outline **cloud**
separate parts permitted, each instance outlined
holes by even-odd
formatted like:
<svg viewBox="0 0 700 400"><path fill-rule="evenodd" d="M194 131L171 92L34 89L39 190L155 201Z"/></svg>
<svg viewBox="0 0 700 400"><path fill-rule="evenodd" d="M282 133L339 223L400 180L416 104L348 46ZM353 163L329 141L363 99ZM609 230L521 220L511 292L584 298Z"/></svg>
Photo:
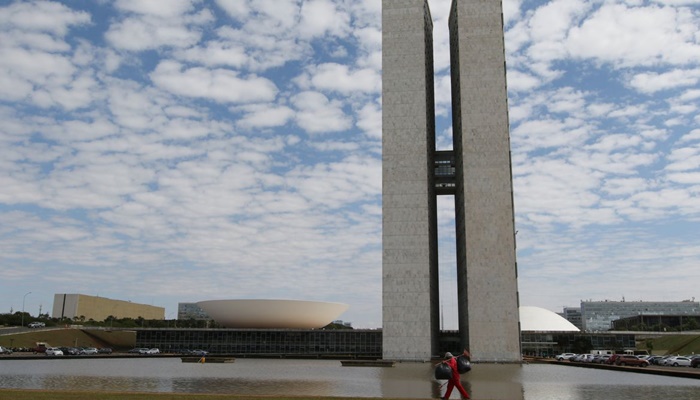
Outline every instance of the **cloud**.
<svg viewBox="0 0 700 400"><path fill-rule="evenodd" d="M344 94L349 94L353 92L372 93L378 93L381 88L381 76L377 71L367 68L352 70L346 65L334 63L322 63L324 64L310 66L307 70L307 76L299 79L306 80L311 87L322 91L337 92Z"/></svg>
<svg viewBox="0 0 700 400"><path fill-rule="evenodd" d="M300 11L301 17L299 25L299 32L302 37L307 38L312 38L321 37L329 35L343 37L347 35L350 29L349 28L350 17L345 11L336 6L333 1L327 0L308 0L303 3Z"/></svg>
<svg viewBox="0 0 700 400"><path fill-rule="evenodd" d="M649 72L636 74L631 78L629 83L631 87L643 93L649 94L664 90L667 90L681 87L696 86L700 80L700 69L686 70L677 69L665 73Z"/></svg>
<svg viewBox="0 0 700 400"><path fill-rule="evenodd" d="M125 11L138 14L153 16L161 18L167 18L178 17L193 10L195 1L189 0L169 0L167 7L164 7L160 1L156 0L118 0L114 3L116 8Z"/></svg>
<svg viewBox="0 0 700 400"><path fill-rule="evenodd" d="M194 46L186 49L175 51L174 56L179 60L210 66L243 67L248 63L248 56L244 47L231 42L212 42L207 43L205 47L200 47Z"/></svg>
<svg viewBox="0 0 700 400"><path fill-rule="evenodd" d="M89 24L91 20L90 14L84 11L74 11L65 5L54 2L42 1L25 1L23 2L16 2L6 7L0 8L0 25L3 31L11 30L44 32L62 37L66 35L71 26Z"/></svg>
<svg viewBox="0 0 700 400"><path fill-rule="evenodd" d="M541 79L533 75L516 70L511 70L507 72L508 84L508 90L516 92L527 91L535 88L541 84Z"/></svg>
<svg viewBox="0 0 700 400"><path fill-rule="evenodd" d="M252 75L240 78L238 73L232 70L224 69L209 69L197 67L187 69L181 64L174 61L161 61L149 76L155 84L163 89L180 96L210 99L217 102L236 103L251 101L269 101L274 99L277 93L276 85L268 79Z"/></svg>
<svg viewBox="0 0 700 400"><path fill-rule="evenodd" d="M351 303L346 319L361 327L381 326L381 65L381 2L374 0L346 1L252 0L174 1L164 8L159 1L114 1L110 2L28 1L0 5L0 211L0 274L10 283L0 294L0 305L15 308L29 286L28 311L50 304L55 291L92 294L105 269L119 268L122 284L99 295L167 306L170 318L178 302L202 300L202 292L211 298L254 297L310 298ZM645 2L555 0L537 3L504 1L505 36L521 303L554 309L590 296L610 297L624 289L629 298L650 276L676 296L691 297L677 278L662 280L655 268L663 263L666 277L697 278L699 203L698 58L698 15L690 0ZM434 23L436 132L439 149L451 148L451 87L447 21L452 0L429 0ZM448 324L455 320L453 198L439 197L441 295Z"/></svg>
<svg viewBox="0 0 700 400"><path fill-rule="evenodd" d="M352 119L343 112L342 105L339 101L330 100L322 93L310 91L306 91L293 96L291 100L297 111L295 118L298 125L309 133L313 134L335 132L347 129L351 126Z"/></svg>
<svg viewBox="0 0 700 400"><path fill-rule="evenodd" d="M697 29L698 17L688 8L661 7L656 5L642 6L630 6L623 4L605 3L577 26L572 27L566 41L569 52L573 57L589 58L612 64L616 67L665 65L684 65L700 57L700 46L694 37Z"/></svg>
<svg viewBox="0 0 700 400"><path fill-rule="evenodd" d="M382 135L381 109L378 104L366 103L357 113L357 126L365 132L365 134L374 139L380 139Z"/></svg>
<svg viewBox="0 0 700 400"><path fill-rule="evenodd" d="M202 33L200 27L209 23L213 22L213 16L207 8L195 13L191 1L183 0L178 0L168 3L168 7L163 7L161 2L150 0L142 1L132 0L124 0L116 2L116 7L129 12L128 16L118 21L112 22L104 38L117 49L137 52L162 47L184 48L192 46L200 40Z"/></svg>
<svg viewBox="0 0 700 400"><path fill-rule="evenodd" d="M278 106L271 104L257 104L240 108L246 113L238 122L238 126L248 129L265 128L283 126L294 116L294 112L291 108L284 106Z"/></svg>

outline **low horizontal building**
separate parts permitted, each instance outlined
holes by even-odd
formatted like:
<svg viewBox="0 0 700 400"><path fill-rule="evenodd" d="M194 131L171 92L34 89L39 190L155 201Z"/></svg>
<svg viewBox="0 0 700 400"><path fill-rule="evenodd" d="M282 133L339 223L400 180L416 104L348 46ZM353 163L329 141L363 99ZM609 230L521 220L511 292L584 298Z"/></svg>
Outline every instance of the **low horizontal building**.
<svg viewBox="0 0 700 400"><path fill-rule="evenodd" d="M52 317L61 319L67 318L72 320L76 318L83 318L86 320L103 321L110 316L117 318L141 318L150 320L155 319L165 319L165 308L150 305L135 303L128 301L110 299L101 297L78 294L55 294L52 313Z"/></svg>
<svg viewBox="0 0 700 400"><path fill-rule="evenodd" d="M613 330L618 331L675 332L673 331L700 331L700 313L693 315L689 314L675 315L642 314L616 320L612 322Z"/></svg>
<svg viewBox="0 0 700 400"><path fill-rule="evenodd" d="M161 352L179 352L183 350L201 349L216 354L223 354L241 357L336 358L382 358L382 330L364 330L342 329L335 330L313 329L268 329L264 330L254 329L151 329L137 328L136 347L159 348Z"/></svg>
<svg viewBox="0 0 700 400"><path fill-rule="evenodd" d="M581 301L581 316L583 324L583 330L588 331L607 331L613 329L613 321L639 315L644 315L648 316L655 315L700 315L700 303L693 300L689 300L670 302L666 301L660 302L638 301Z"/></svg>

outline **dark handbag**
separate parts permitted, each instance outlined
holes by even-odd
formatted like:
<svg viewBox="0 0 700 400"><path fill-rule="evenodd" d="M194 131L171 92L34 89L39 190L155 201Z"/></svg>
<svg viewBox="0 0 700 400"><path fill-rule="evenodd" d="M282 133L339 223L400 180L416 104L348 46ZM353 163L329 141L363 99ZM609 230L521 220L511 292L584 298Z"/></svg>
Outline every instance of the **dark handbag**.
<svg viewBox="0 0 700 400"><path fill-rule="evenodd" d="M436 366L435 371L435 379L440 380L448 380L452 378L452 370L450 366L444 363L441 363Z"/></svg>
<svg viewBox="0 0 700 400"><path fill-rule="evenodd" d="M468 358L464 356L460 356L458 357L457 358L457 369L460 374L463 374L468 372L471 370L471 366L470 362Z"/></svg>

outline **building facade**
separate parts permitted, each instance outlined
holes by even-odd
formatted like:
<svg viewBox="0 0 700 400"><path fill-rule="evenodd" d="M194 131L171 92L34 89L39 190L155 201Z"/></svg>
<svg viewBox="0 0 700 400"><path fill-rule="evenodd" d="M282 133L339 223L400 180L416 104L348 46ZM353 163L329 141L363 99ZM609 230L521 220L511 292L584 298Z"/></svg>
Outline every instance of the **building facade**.
<svg viewBox="0 0 700 400"><path fill-rule="evenodd" d="M569 352L578 353L587 353L594 349L608 349L618 352L636 348L636 335L629 333L610 333L562 332L522 332L521 336L523 353L525 355L540 357L552 357L558 354Z"/></svg>
<svg viewBox="0 0 700 400"><path fill-rule="evenodd" d="M656 314L649 314L651 315L642 314L612 321L612 329L615 331L633 331L656 332L682 332L686 331L695 332L700 332L700 313L694 315L690 314L680 315L674 315L666 314L662 315Z"/></svg>
<svg viewBox="0 0 700 400"><path fill-rule="evenodd" d="M116 318L123 318L164 319L165 313L165 309L161 307L129 302L129 301L116 300L100 297L77 294L55 294L52 312L52 318L64 319L85 318L85 320L104 321L107 317L112 316Z"/></svg>
<svg viewBox="0 0 700 400"><path fill-rule="evenodd" d="M475 359L482 361L519 361L521 357L518 312L517 271L515 256L514 218L501 1L454 0L449 20L451 59L453 132L453 150L437 152L435 148L432 25L430 11L426 0L382 0L383 91L383 356L388 359L425 360L438 355L439 313L436 195L453 195L455 200L459 332L462 347L470 349Z"/></svg>
<svg viewBox="0 0 700 400"><path fill-rule="evenodd" d="M382 353L382 332L378 330L355 330L351 329L321 330L270 329L266 330L244 329L136 329L136 347L158 348L163 352L181 352L185 350L201 349L216 354L225 354L243 357L254 357L345 358L380 358Z"/></svg>
<svg viewBox="0 0 700 400"><path fill-rule="evenodd" d="M453 0L449 19L452 90L453 142L456 164L455 221L456 225L459 320L459 330L464 346L470 348L476 359L491 361L516 361L521 359L513 196L502 8L501 0Z"/></svg>
<svg viewBox="0 0 700 400"><path fill-rule="evenodd" d="M560 315L566 319L574 325L581 330L583 330L583 327L581 315L581 307L565 307Z"/></svg>
<svg viewBox="0 0 700 400"><path fill-rule="evenodd" d="M700 315L700 303L695 301L665 302L625 301L581 301L581 315L584 331L607 331L613 329L613 321L639 315L652 316L671 315L675 316L688 315Z"/></svg>
<svg viewBox="0 0 700 400"><path fill-rule="evenodd" d="M189 320L191 319L196 320L213 320L210 316L195 303L178 303L178 313L177 320Z"/></svg>
<svg viewBox="0 0 700 400"><path fill-rule="evenodd" d="M439 312L437 240L437 209L433 179L435 144L432 32L433 24L426 0L382 0L382 60L383 66L382 89L383 112L382 121L383 207L383 356L387 359L427 360L438 353Z"/></svg>
<svg viewBox="0 0 700 400"><path fill-rule="evenodd" d="M382 357L382 330L303 330L275 329L271 330L237 329L160 329L136 328L131 330L136 332L134 347L157 348L166 353L184 353L188 350L202 349L216 355L230 355L238 357L306 358L329 358L377 359ZM636 337L632 333L608 333L556 332L532 332L522 332L522 345L524 354L534 356L549 357L566 352L586 352L592 349L611 349L617 351L636 348ZM460 344L460 335L458 331L440 331L438 342L439 353L458 351Z"/></svg>

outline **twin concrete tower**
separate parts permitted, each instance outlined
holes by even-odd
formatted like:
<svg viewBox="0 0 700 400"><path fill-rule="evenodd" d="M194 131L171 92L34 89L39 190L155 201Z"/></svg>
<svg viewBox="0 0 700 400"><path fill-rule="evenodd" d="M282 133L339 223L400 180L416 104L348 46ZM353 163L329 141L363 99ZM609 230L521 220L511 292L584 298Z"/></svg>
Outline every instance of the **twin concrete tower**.
<svg viewBox="0 0 700 400"><path fill-rule="evenodd" d="M383 358L395 360L426 360L439 355L440 313L438 271L438 243L436 199L438 195L453 195L455 200L459 346L450 350L470 349L475 360L501 362L521 360L512 183L502 11L501 0L453 0L449 19L453 129L453 151L435 151L434 79L432 37L433 24L427 0L382 0L383 128Z"/></svg>

